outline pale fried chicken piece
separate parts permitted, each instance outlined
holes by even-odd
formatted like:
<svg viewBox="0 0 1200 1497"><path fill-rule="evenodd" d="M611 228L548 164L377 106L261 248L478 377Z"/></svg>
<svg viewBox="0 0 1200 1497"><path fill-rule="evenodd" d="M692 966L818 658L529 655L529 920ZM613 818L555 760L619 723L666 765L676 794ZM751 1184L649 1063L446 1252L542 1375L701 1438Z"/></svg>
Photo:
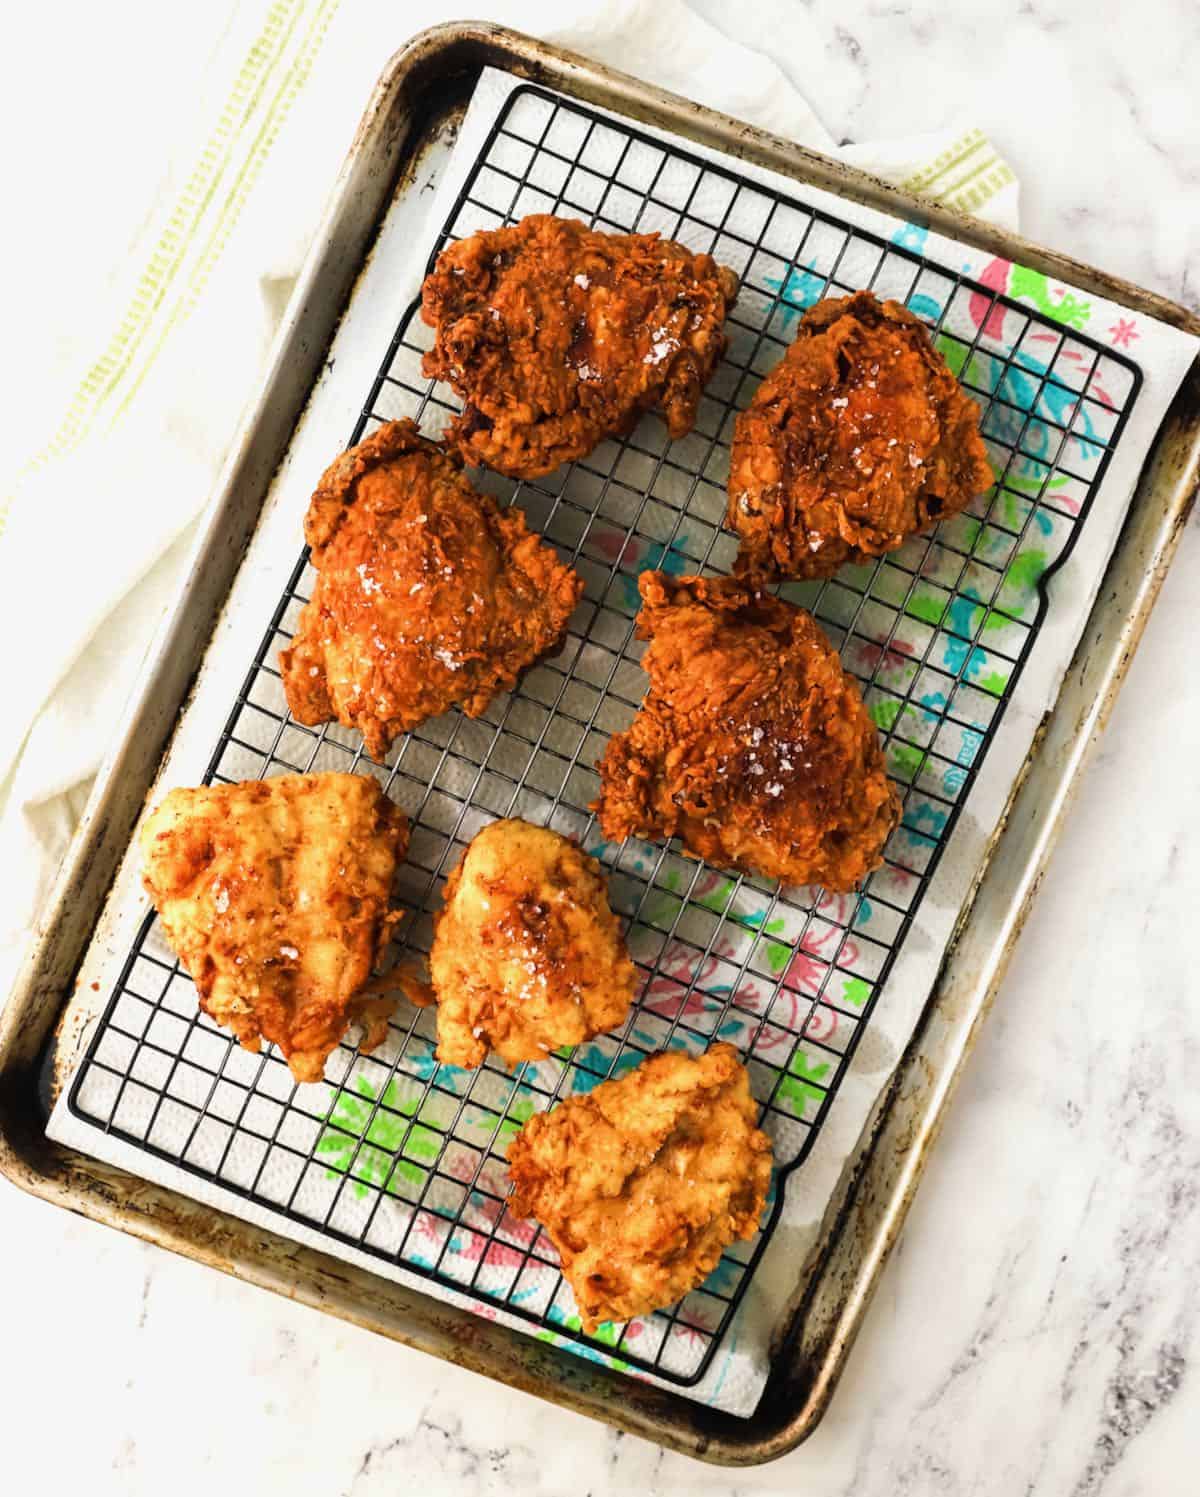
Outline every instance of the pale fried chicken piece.
<svg viewBox="0 0 1200 1497"><path fill-rule="evenodd" d="M481 1065L490 1049L511 1064L542 1059L560 1046L574 1046L620 1024L627 1017L638 981L609 902L599 864L560 834L518 819L494 821L478 833L447 880L430 957L430 985L421 985L406 976L403 989L418 1003L438 1003L438 1060L468 1069Z"/></svg>
<svg viewBox="0 0 1200 1497"><path fill-rule="evenodd" d="M278 1045L298 1082L317 1081L350 1023L363 1020L367 1031L360 1048L369 1051L384 1039L392 1004L362 994L393 922L387 905L395 870L408 845L408 820L370 777L322 772L238 784L172 790L145 821L140 837L145 883L172 946L195 983L202 1009L255 1052L263 1039Z"/></svg>
<svg viewBox="0 0 1200 1497"><path fill-rule="evenodd" d="M818 302L803 317L796 339L736 420L731 460L727 524L743 538L735 571L758 576L803 578L831 576L840 566L895 550L911 535L962 509L994 481L979 429L979 408L961 388L921 322L901 305L862 293Z"/></svg>
<svg viewBox="0 0 1200 1497"><path fill-rule="evenodd" d="M512 687L525 669L560 646L584 583L527 525L523 514L471 489L457 460L406 420L386 424L328 468L311 501L304 528L318 579L290 647L281 652L280 665L290 710L299 722L313 726L332 718L362 732L370 756L381 761L395 737L457 703L469 717L479 716L497 694Z"/></svg>
<svg viewBox="0 0 1200 1497"><path fill-rule="evenodd" d="M618 1080L608 1081L528 1120L508 1149L514 1215L537 1218L557 1248L586 1332L606 1321L622 1321L673 1304L704 1281L732 1241L753 1236L761 1217L770 1180L772 1153L769 1137L756 1127L758 1110L751 1096L747 1072L732 1046L719 1041L697 1059L676 1051L656 1054Z"/></svg>
<svg viewBox="0 0 1200 1497"><path fill-rule="evenodd" d="M854 679L845 673L836 653L808 612L732 578L669 577L651 571L642 574L638 635L651 641L641 663L651 679L648 694L630 727L610 740L600 765L601 793L594 806L606 839L679 837L686 852L716 865L775 878L786 884L819 884L830 890L847 891L880 863L884 844L899 818L899 800L887 781L881 746Z"/></svg>
<svg viewBox="0 0 1200 1497"><path fill-rule="evenodd" d="M723 322L737 292L736 276L713 260L654 234L610 234L589 229L577 220L534 214L513 227L478 233L444 250L423 286L422 317L438 334L422 365L425 375L447 381L465 402L465 410L446 434L467 460L518 478L537 477L590 452L604 437L629 434L642 412L658 408L673 439L685 435L694 423L701 394L724 350Z"/></svg>

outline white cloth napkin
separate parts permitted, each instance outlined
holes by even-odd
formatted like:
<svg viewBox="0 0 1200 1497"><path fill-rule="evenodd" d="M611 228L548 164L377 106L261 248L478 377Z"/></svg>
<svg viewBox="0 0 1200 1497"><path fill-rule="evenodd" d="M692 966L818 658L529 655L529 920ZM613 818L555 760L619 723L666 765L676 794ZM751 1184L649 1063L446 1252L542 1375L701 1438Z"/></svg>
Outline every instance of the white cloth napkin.
<svg viewBox="0 0 1200 1497"><path fill-rule="evenodd" d="M260 0L235 6L228 1L189 13L183 64L163 41L162 65L180 71L197 114L184 113L175 127L179 143L162 182L145 181L142 203L116 163L96 238L108 257L89 257L85 235L72 275L107 290L111 337L97 315L86 319L88 341L62 325L38 347L64 415L36 453L8 438L16 474L0 490L0 634L9 650L5 712L0 719L0 859L7 896L0 907L0 995L7 992L154 630L177 587L192 531L256 382L294 279L353 130L384 62L418 27L469 15L502 22L578 50L869 170L1015 226L1018 191L1012 173L983 137L958 120L918 140L839 150L794 83L822 57L802 8L773 9L772 48L788 67L729 39L681 0L530 0L523 3L397 5L381 0ZM94 88L96 110L110 108L104 52L125 46L126 19L140 0L121 0L109 35L99 26L88 35L98 63L72 80L77 89ZM162 103L161 78L152 60L145 72L148 107ZM133 79L115 106L130 114Z"/></svg>

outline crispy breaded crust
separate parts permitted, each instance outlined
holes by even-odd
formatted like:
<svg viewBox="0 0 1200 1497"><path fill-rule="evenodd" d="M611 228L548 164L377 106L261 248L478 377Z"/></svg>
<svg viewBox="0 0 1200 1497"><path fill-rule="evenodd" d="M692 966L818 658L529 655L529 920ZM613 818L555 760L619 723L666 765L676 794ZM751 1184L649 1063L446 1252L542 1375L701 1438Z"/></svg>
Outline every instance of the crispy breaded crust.
<svg viewBox="0 0 1200 1497"><path fill-rule="evenodd" d="M297 720L311 726L333 719L361 731L371 757L382 761L395 737L456 704L469 716L478 716L534 662L560 646L583 583L528 526L520 509L503 509L470 486L455 455L421 436L411 420L388 423L333 463L314 492L304 527L318 577L313 595L302 611L294 640L279 656L290 711Z"/></svg>
<svg viewBox="0 0 1200 1497"><path fill-rule="evenodd" d="M558 1047L578 1044L620 1024L627 1017L637 984L637 971L628 956L598 862L555 831L517 820L502 820L490 824L476 836L447 880L430 959L431 982L438 1001L438 1058L444 1063L472 1068L482 1063L490 1049L510 1063L541 1060Z"/></svg>
<svg viewBox="0 0 1200 1497"><path fill-rule="evenodd" d="M673 439L685 435L694 423L701 394L724 349L723 322L737 292L737 278L710 258L653 234L611 234L589 229L577 220L532 214L513 227L479 233L445 249L423 287L422 316L438 335L422 366L426 375L449 382L466 404L447 436L469 461L515 477L536 477L591 451L604 437L627 434L645 410L659 409Z"/></svg>
<svg viewBox="0 0 1200 1497"><path fill-rule="evenodd" d="M747 576L801 578L831 576L839 567L897 549L909 536L962 509L995 481L979 431L979 406L965 394L919 319L894 301L880 303L870 292L821 301L804 313L796 339L736 420L730 470L727 524L743 538L735 570Z"/></svg>
<svg viewBox="0 0 1200 1497"><path fill-rule="evenodd" d="M734 578L679 577L647 571L639 581L643 605L637 624L639 637L652 641L642 660L651 688L630 728L611 738L599 767L602 791L594 806L606 839L679 837L686 852L722 867L774 877L786 884L819 884L830 890L848 890L879 864L885 842L899 818L899 800L888 782L878 736L854 681L809 613Z"/></svg>
<svg viewBox="0 0 1200 1497"><path fill-rule="evenodd" d="M771 1177L771 1141L760 1129L746 1071L732 1046L719 1041L697 1059L673 1050L649 1058L625 1075L530 1118L508 1149L513 1191L509 1208L518 1216L537 1218L555 1244L587 1332L606 1321L622 1321L672 1304L704 1281L732 1241L753 1236L761 1217Z"/></svg>
<svg viewBox="0 0 1200 1497"><path fill-rule="evenodd" d="M145 822L140 835L145 882L172 946L195 983L202 1008L253 1051L263 1039L279 1045L297 1081L320 1081L326 1060L354 1019L370 1019L363 1049L372 1048L386 1032L386 1016L379 1001L359 997L387 940L389 895L396 867L408 845L408 820L370 777L325 773L171 791Z"/></svg>

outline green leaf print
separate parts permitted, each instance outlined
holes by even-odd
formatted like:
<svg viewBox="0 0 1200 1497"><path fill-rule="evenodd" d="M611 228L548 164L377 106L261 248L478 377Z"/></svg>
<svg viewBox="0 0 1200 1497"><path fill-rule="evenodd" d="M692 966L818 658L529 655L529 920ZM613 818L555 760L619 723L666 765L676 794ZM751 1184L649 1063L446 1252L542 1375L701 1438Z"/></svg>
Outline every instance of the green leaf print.
<svg viewBox="0 0 1200 1497"><path fill-rule="evenodd" d="M1010 271L1009 295L1015 298L1026 298L1033 302L1041 313L1052 320L1080 330L1089 320L1091 312L1090 303L1081 300L1060 288L1056 288L1059 294L1055 298L1046 274L1014 263Z"/></svg>
<svg viewBox="0 0 1200 1497"><path fill-rule="evenodd" d="M1036 597L1037 586L1047 567L1048 559L1044 551L1035 549L1024 552L1015 557L1007 569L1001 590L1006 590L1016 595L1014 602L1022 609ZM987 627L1002 627L1006 621L989 614Z"/></svg>
<svg viewBox="0 0 1200 1497"><path fill-rule="evenodd" d="M968 347L956 339L940 333L936 339L936 346L955 376L961 378L963 368L969 351Z"/></svg>
<svg viewBox="0 0 1200 1497"><path fill-rule="evenodd" d="M1043 493L1065 487L1070 481L1069 476L1060 474L1048 478L1042 473L1029 477L1010 471L1005 474L1004 482L1006 491L1010 489L1018 490L1023 493L1039 496ZM1012 526L1017 516L1017 507L1013 496L1005 492L1005 504L1004 515L1008 523Z"/></svg>
<svg viewBox="0 0 1200 1497"><path fill-rule="evenodd" d="M349 1175L356 1198L364 1198L372 1187L393 1195L402 1194L401 1182L420 1187L429 1171L420 1161L432 1163L440 1153L442 1139L440 1133L414 1120L420 1099L401 1097L395 1081L390 1079L380 1097L365 1077L355 1078L356 1093L342 1091L325 1117L326 1125L317 1141L316 1151L326 1159L328 1176Z"/></svg>
<svg viewBox="0 0 1200 1497"><path fill-rule="evenodd" d="M590 1339L612 1346L619 1340L619 1332L609 1323L603 1323L590 1335ZM615 1356L603 1356L595 1355L593 1359L601 1362L619 1371L626 1372L630 1370L630 1364ZM581 1332L581 1321L577 1315L561 1316L557 1321L565 1330L576 1333ZM541 1330L536 1333L536 1339L555 1345L563 1345L563 1337L554 1331Z"/></svg>
<svg viewBox="0 0 1200 1497"><path fill-rule="evenodd" d="M925 750L900 742L893 742L889 748L889 769L894 776L909 784L913 783L919 775L927 755Z"/></svg>
<svg viewBox="0 0 1200 1497"><path fill-rule="evenodd" d="M787 1075L780 1081L777 1094L778 1100L790 1107L794 1116L801 1118L805 1116L808 1103L813 1102L819 1107L826 1097L826 1088L820 1084L828 1074L831 1064L827 1061L815 1061L803 1051L797 1050L789 1063Z"/></svg>
<svg viewBox="0 0 1200 1497"><path fill-rule="evenodd" d="M502 1119L496 1134L496 1151L502 1154L506 1152L508 1146L524 1124L533 1114L535 1108L532 1099L527 1097L519 1097L512 1101L507 1110L507 1116Z"/></svg>
<svg viewBox="0 0 1200 1497"><path fill-rule="evenodd" d="M842 994L843 1000L861 1008L870 996L871 986L861 978L849 977L844 980Z"/></svg>
<svg viewBox="0 0 1200 1497"><path fill-rule="evenodd" d="M685 903L681 895L684 880L677 871L672 871L662 880L667 892L656 890L659 897L650 908L646 917L652 924L670 923ZM734 880L725 879L705 893L690 896L690 901L703 907L718 915L724 915L735 886Z"/></svg>
<svg viewBox="0 0 1200 1497"><path fill-rule="evenodd" d="M873 702L869 708L869 714L878 728L885 733L890 732L899 717L905 708L905 704L899 701L889 699Z"/></svg>
<svg viewBox="0 0 1200 1497"><path fill-rule="evenodd" d="M764 943L764 949L768 964L773 975L777 975L786 969L793 954L792 946L781 941L768 939ZM768 922L762 929L765 936L779 936L786 928L785 920L780 916Z"/></svg>
<svg viewBox="0 0 1200 1497"><path fill-rule="evenodd" d="M906 612L935 627L941 624L949 600L946 594L938 593L924 593L916 592L908 602Z"/></svg>

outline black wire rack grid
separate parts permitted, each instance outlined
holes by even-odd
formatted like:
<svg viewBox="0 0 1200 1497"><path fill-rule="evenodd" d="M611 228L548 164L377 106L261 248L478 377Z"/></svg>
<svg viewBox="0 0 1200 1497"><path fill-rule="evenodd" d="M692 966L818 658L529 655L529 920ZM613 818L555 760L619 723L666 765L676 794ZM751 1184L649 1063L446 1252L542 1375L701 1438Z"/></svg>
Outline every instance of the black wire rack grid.
<svg viewBox="0 0 1200 1497"><path fill-rule="evenodd" d="M808 1156L861 1039L1038 634L1050 574L1066 560L1141 384L1138 368L1074 328L1082 310L1069 298L1040 312L923 256L911 225L887 239L532 86L515 90L492 128L429 259L451 240L540 211L571 215L611 231L658 230L731 266L742 280L726 356L709 385L693 433L670 443L656 417L547 478L515 484L487 473L478 481L503 502L514 502L585 578L567 646L473 722L455 711L408 734L380 764L365 757L358 735L332 724L315 731L290 720L275 663L314 581L305 553L277 606L209 764L208 783L330 768L374 774L413 819L412 845L402 873L400 947L427 953L443 878L482 824L513 814L558 828L601 858L645 986L624 1029L511 1073L493 1060L471 1073L436 1064L434 1014L401 1006L385 1045L368 1058L344 1043L320 1085L296 1087L276 1050L250 1055L207 1019L152 914L140 930L69 1097L73 1111L125 1140L323 1234L466 1294L588 1354L686 1386L703 1378L776 1222L784 1177ZM870 566L847 567L832 580L783 589L813 611L862 685L905 807L882 866L851 896L782 888L761 879L727 876L661 845L604 843L588 811L606 738L628 724L645 690L633 628L639 571L726 573L735 542L721 527L733 419L790 341L805 306L866 286L915 310L978 403L997 481L971 508ZM506 1210L505 1150L525 1118L670 1046L697 1052L719 1035L742 1050L779 1165L772 1203L756 1240L732 1246L706 1284L669 1309L585 1337L549 1240ZM419 372L430 338L413 305L403 311L353 433L355 443L384 420L411 415L435 433L458 407Z"/></svg>

